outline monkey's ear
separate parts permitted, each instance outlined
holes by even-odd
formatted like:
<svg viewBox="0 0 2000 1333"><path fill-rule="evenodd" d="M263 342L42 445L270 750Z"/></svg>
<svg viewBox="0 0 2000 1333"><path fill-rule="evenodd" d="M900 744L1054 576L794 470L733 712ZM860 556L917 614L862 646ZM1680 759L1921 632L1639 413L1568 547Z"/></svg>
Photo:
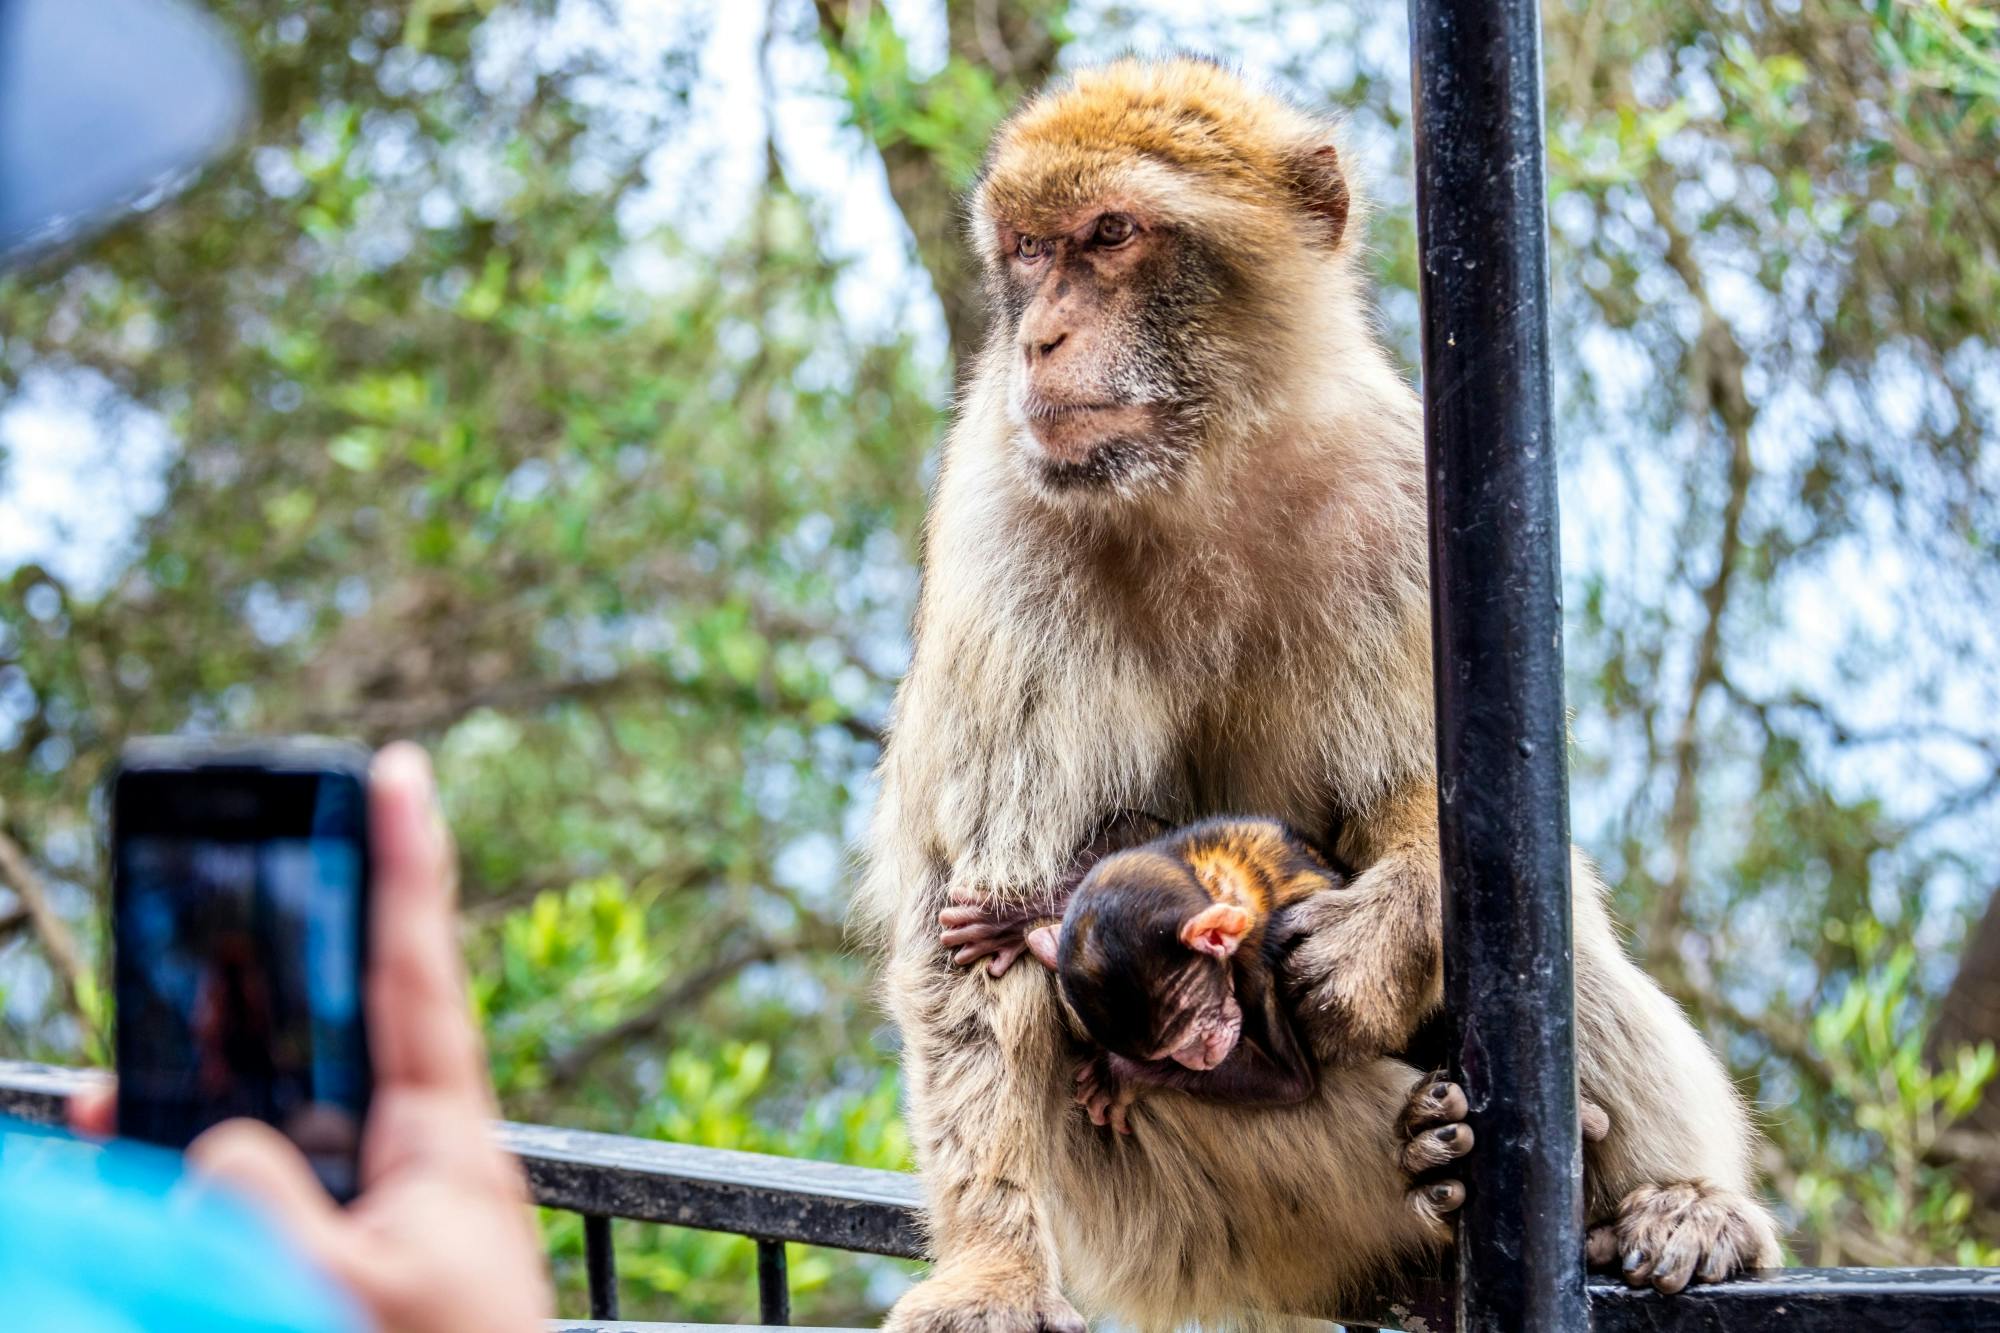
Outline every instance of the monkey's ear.
<svg viewBox="0 0 2000 1333"><path fill-rule="evenodd" d="M1345 233L1350 211L1350 196L1344 172L1341 168L1337 149L1330 143L1294 153L1290 162L1291 185L1299 203L1318 224L1323 242L1330 248L1338 245Z"/></svg>
<svg viewBox="0 0 2000 1333"><path fill-rule="evenodd" d="M1058 952L1059 934L1057 925L1049 924L1032 929L1026 936L1026 943L1029 951L1038 961L1051 970L1058 969Z"/></svg>
<svg viewBox="0 0 2000 1333"><path fill-rule="evenodd" d="M1180 939L1190 949L1224 959L1231 958L1251 926L1251 915L1239 906L1216 902L1182 923Z"/></svg>

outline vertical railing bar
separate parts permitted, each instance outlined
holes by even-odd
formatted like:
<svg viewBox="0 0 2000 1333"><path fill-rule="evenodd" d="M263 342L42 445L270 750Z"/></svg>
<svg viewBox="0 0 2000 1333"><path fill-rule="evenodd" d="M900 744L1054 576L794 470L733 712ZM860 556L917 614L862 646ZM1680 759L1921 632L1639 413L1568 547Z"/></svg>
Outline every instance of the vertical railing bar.
<svg viewBox="0 0 2000 1333"><path fill-rule="evenodd" d="M620 1314L615 1255L611 1230L611 1219L607 1216L585 1213L583 1218L590 1313L591 1320L616 1320Z"/></svg>
<svg viewBox="0 0 2000 1333"><path fill-rule="evenodd" d="M785 1241L761 1239L757 1240L760 1323L770 1326L788 1325L790 1321L789 1287Z"/></svg>
<svg viewBox="0 0 2000 1333"><path fill-rule="evenodd" d="M1477 1145L1466 1176L1470 1193L1459 1223L1457 1312L1459 1333L1581 1333L1589 1327L1582 1266L1581 1167L1576 1085L1556 489L1553 447L1539 17L1536 0L1411 0L1426 441L1430 494L1441 845L1444 867L1445 1000Z"/></svg>

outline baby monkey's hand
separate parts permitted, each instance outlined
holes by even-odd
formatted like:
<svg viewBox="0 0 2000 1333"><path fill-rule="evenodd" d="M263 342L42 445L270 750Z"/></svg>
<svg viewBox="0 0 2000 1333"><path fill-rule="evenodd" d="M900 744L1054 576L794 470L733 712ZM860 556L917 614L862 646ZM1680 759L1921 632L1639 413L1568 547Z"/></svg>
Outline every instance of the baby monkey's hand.
<svg viewBox="0 0 2000 1333"><path fill-rule="evenodd" d="M1063 905L1052 895L1025 903L989 901L975 888L962 887L951 890L948 906L939 912L940 944L952 953L952 962L965 967L987 958L987 970L994 978L1003 975L1028 947L1027 936L1032 929L1060 920Z"/></svg>
<svg viewBox="0 0 2000 1333"><path fill-rule="evenodd" d="M1096 1055L1079 1066L1075 1075L1075 1099L1088 1113L1094 1125L1112 1127L1118 1134L1132 1134L1128 1111L1136 1099L1137 1085L1133 1080L1121 1076L1119 1071L1120 1057L1100 1050Z"/></svg>

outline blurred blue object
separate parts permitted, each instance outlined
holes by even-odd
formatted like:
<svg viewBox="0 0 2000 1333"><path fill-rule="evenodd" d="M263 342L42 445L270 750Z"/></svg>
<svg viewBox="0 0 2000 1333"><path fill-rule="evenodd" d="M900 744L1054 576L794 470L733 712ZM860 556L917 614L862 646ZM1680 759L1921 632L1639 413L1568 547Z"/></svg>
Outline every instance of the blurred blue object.
<svg viewBox="0 0 2000 1333"><path fill-rule="evenodd" d="M348 1298L324 1276L305 1264L266 1219L225 1193L186 1180L176 1153L126 1142L98 1144L0 1119L0 1328L84 1333L249 1333L253 1330L293 1333L357 1333L368 1326Z"/></svg>
<svg viewBox="0 0 2000 1333"><path fill-rule="evenodd" d="M154 205L191 179L193 171L229 142L247 119L251 99L242 60L213 22L180 0L0 0L0 268L75 238L126 213Z"/></svg>

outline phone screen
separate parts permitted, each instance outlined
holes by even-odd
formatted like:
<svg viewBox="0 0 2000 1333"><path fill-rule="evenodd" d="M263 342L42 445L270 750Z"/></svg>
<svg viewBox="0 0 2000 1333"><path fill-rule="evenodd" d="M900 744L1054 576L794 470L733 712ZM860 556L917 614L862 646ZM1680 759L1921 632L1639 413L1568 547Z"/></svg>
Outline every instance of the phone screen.
<svg viewBox="0 0 2000 1333"><path fill-rule="evenodd" d="M270 1122L298 1144L332 1194L344 1200L355 1192L357 1152L370 1084L363 1019L362 979L366 936L367 860L364 784L357 773L198 766L154 771L126 767L114 787L114 921L120 1133L180 1148L212 1124L242 1115Z"/></svg>

